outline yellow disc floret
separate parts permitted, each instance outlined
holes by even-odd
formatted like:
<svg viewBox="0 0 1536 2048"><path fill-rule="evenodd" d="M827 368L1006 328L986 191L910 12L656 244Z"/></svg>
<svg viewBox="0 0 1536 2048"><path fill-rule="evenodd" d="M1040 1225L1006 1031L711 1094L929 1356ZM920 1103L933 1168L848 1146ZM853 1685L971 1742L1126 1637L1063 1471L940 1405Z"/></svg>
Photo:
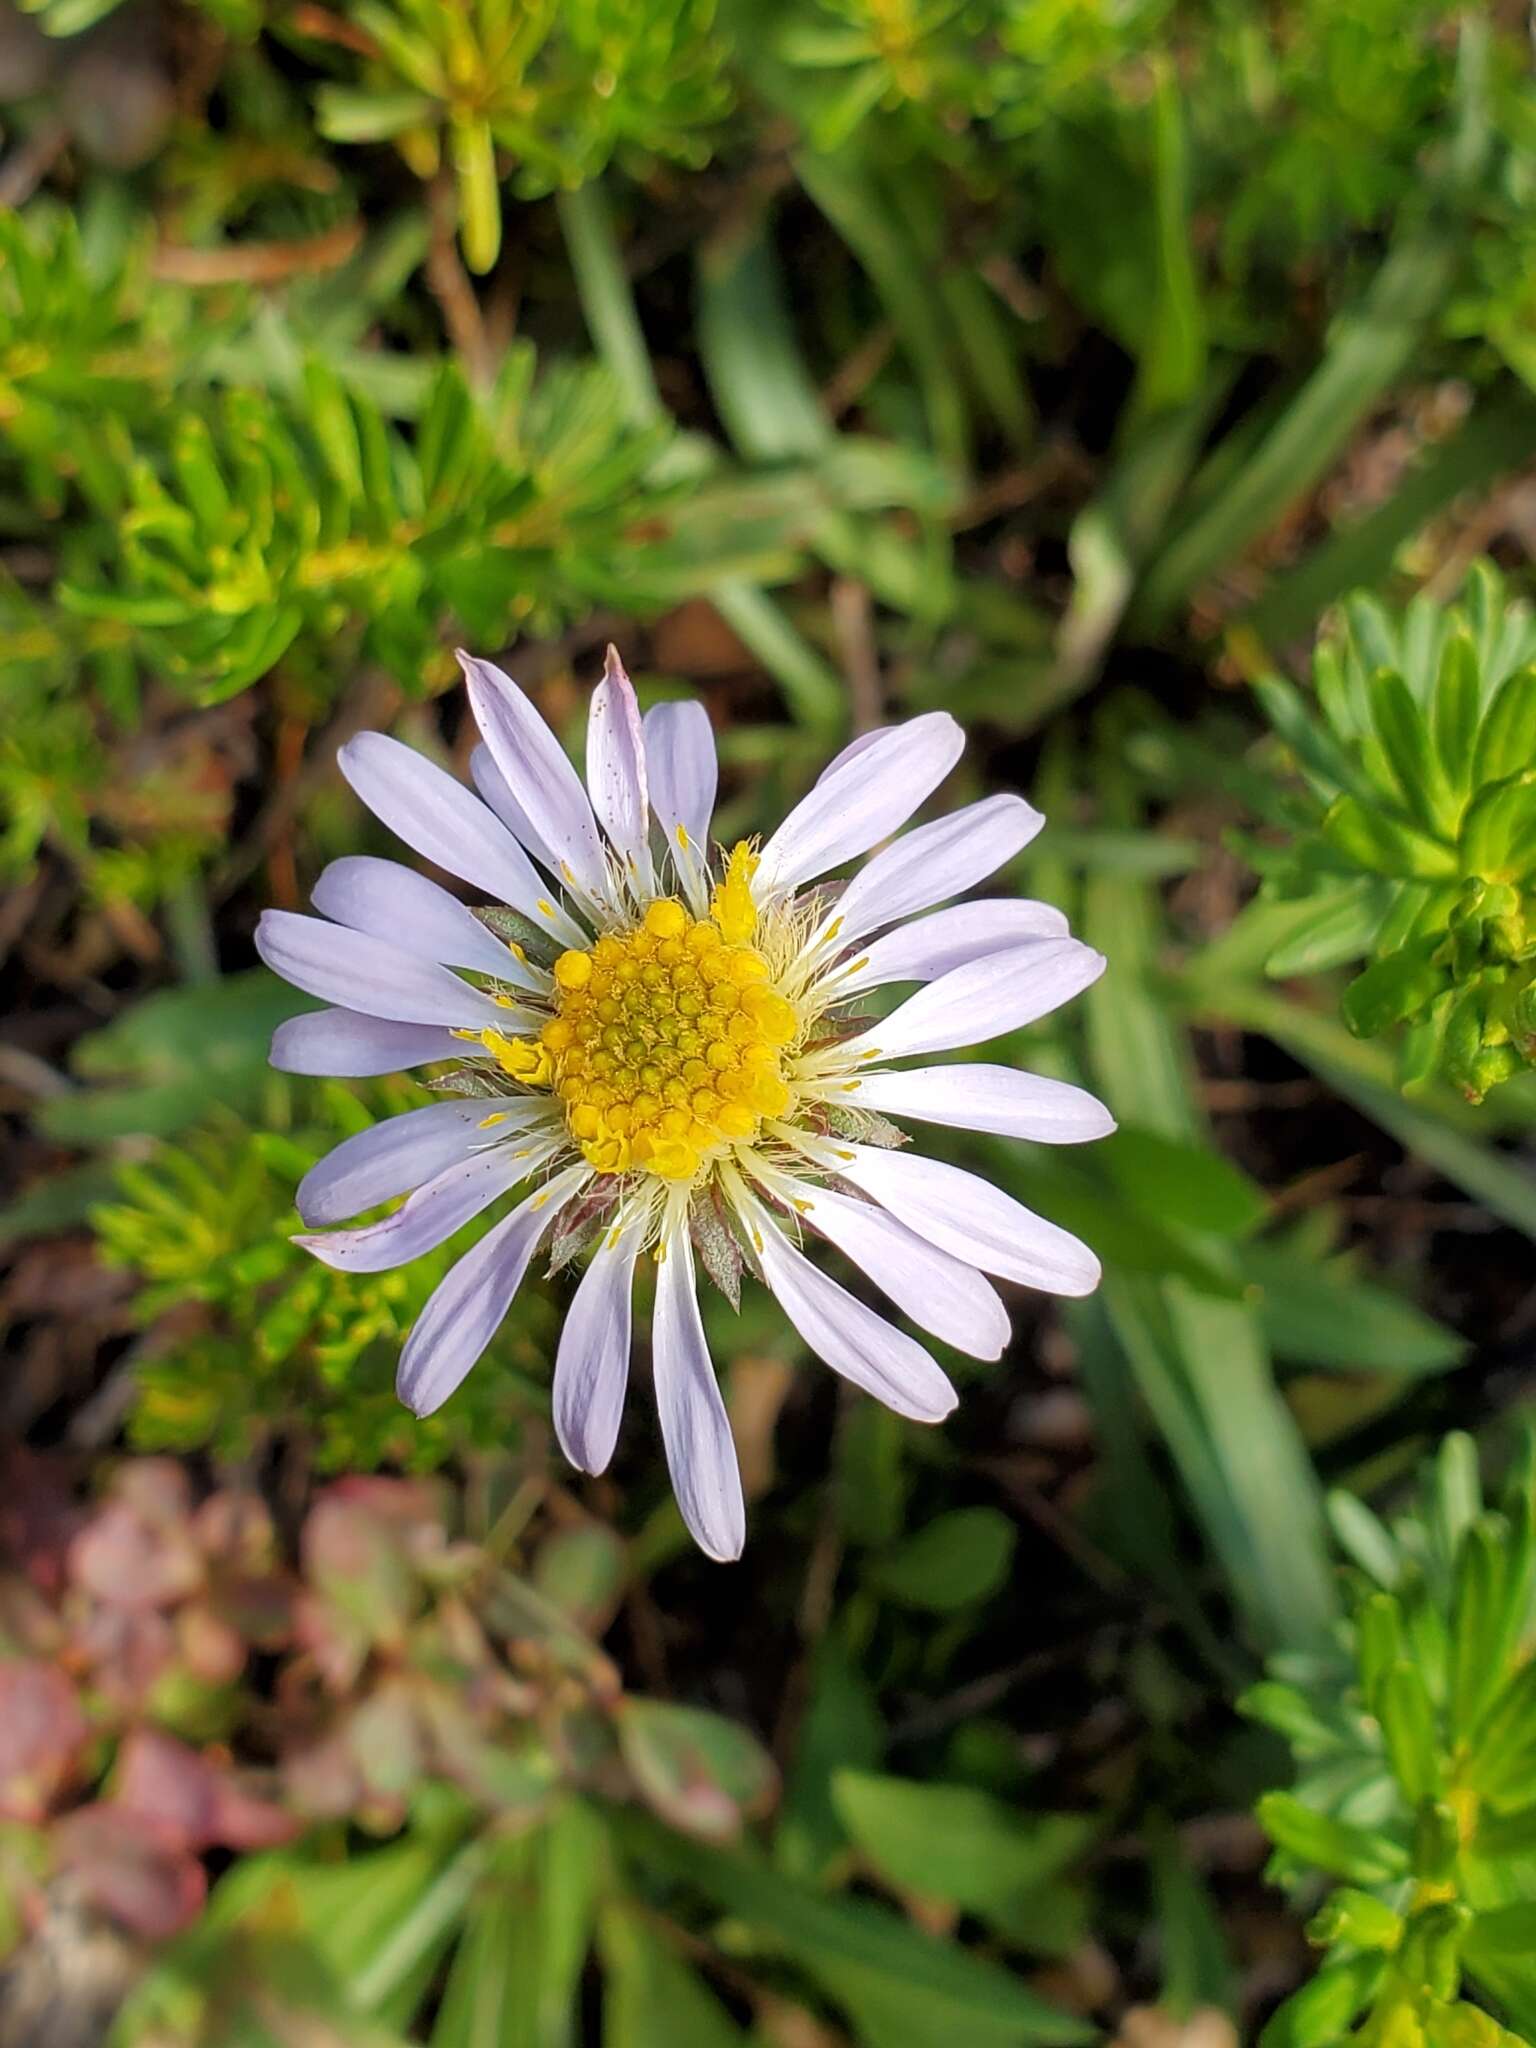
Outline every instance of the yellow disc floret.
<svg viewBox="0 0 1536 2048"><path fill-rule="evenodd" d="M643 1169L670 1180L691 1180L712 1153L755 1134L763 1118L781 1115L790 1103L782 1059L801 1029L797 1010L772 984L766 960L750 943L749 855L733 861L710 918L695 921L679 901L653 901L638 928L601 937L590 950L568 950L553 965L556 1013L538 1035L537 1050L550 1064L551 1085L562 1102L571 1136L591 1164L604 1173Z"/></svg>

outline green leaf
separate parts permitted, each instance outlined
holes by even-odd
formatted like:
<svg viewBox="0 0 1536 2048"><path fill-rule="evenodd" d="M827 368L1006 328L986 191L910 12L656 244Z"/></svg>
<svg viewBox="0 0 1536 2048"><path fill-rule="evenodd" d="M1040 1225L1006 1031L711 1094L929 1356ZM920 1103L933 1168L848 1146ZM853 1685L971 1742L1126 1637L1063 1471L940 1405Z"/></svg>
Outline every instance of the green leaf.
<svg viewBox="0 0 1536 2048"><path fill-rule="evenodd" d="M1448 879L1460 872L1453 850L1347 795L1336 800L1323 819L1322 831L1329 844L1354 864L1374 874L1403 879Z"/></svg>
<svg viewBox="0 0 1536 2048"><path fill-rule="evenodd" d="M1372 1372L1408 1379L1449 1370L1467 1354L1467 1341L1396 1294L1361 1277L1352 1261L1320 1260L1274 1243L1245 1244L1237 1254L1244 1278L1259 1290L1257 1309L1265 1335L1275 1355L1289 1363L1329 1371Z"/></svg>
<svg viewBox="0 0 1536 2048"><path fill-rule="evenodd" d="M833 1780L833 1801L850 1837L892 1888L944 1901L986 1917L1010 1917L1027 1894L1057 1877L1091 1842L1100 1825L1092 1816L1018 1815L984 1792L960 1785L931 1783L843 1770Z"/></svg>
<svg viewBox="0 0 1536 2048"><path fill-rule="evenodd" d="M1214 1149L1123 1123L1116 1133L1099 1146L1095 1157L1129 1198L1161 1221L1223 1237L1243 1237L1260 1225L1270 1206L1262 1189Z"/></svg>
<svg viewBox="0 0 1536 2048"><path fill-rule="evenodd" d="M1438 1797L1442 1787L1442 1773L1434 1710L1421 1672L1415 1664L1404 1659L1388 1669L1373 1697L1373 1707L1381 1722L1388 1757L1409 1806L1416 1808L1422 1801Z"/></svg>
<svg viewBox="0 0 1536 2048"><path fill-rule="evenodd" d="M1382 884L1362 878L1320 895L1307 906L1307 913L1294 924L1286 938L1271 951L1264 961L1264 973L1274 980L1313 975L1360 958L1370 950L1377 937L1386 905Z"/></svg>
<svg viewBox="0 0 1536 2048"><path fill-rule="evenodd" d="M728 1914L745 1922L799 1963L834 1995L856 2004L869 1992L887 2015L905 2012L909 2026L903 2039L943 2048L944 2042L965 2041L970 2048L1022 2048L1031 2043L1071 2045L1093 2041L1095 2031L1077 2018L1058 2012L1024 1986L1015 1974L969 1953L960 1943L938 1941L902 1918L865 1900L830 1896L792 1880L748 1854L708 1850L646 1825L642 1836L646 1861L687 1881Z"/></svg>
<svg viewBox="0 0 1536 2048"><path fill-rule="evenodd" d="M1433 838L1453 832L1458 806L1445 770L1433 743L1427 721L1401 675L1391 669L1377 672L1368 683L1371 713L1376 733L1399 788L1403 804ZM1476 682L1475 669L1469 684L1475 702Z"/></svg>
<svg viewBox="0 0 1536 2048"><path fill-rule="evenodd" d="M1329 1964L1279 2009L1260 2033L1257 2048L1331 2048L1345 2036L1352 2020L1366 2007L1384 1975L1385 1961L1380 1954L1371 1954Z"/></svg>
<svg viewBox="0 0 1536 2048"><path fill-rule="evenodd" d="M1489 704L1477 737L1472 772L1472 784L1477 789L1490 783L1501 782L1527 768L1536 757L1536 667L1526 667L1507 678Z"/></svg>
<svg viewBox="0 0 1536 2048"><path fill-rule="evenodd" d="M1476 646L1469 632L1454 632L1446 640L1435 685L1433 714L1435 750L1446 780L1451 801L1444 822L1454 832L1460 805L1476 785L1473 763L1482 713L1482 681Z"/></svg>
<svg viewBox="0 0 1536 2048"><path fill-rule="evenodd" d="M955 1613L989 1599L1006 1581L1016 1542L1016 1532L1008 1517L990 1507L956 1509L935 1518L903 1541L872 1557L865 1568L871 1586L904 1605L933 1613Z"/></svg>
<svg viewBox="0 0 1536 2048"><path fill-rule="evenodd" d="M1195 396L1204 377L1206 357L1205 325L1190 234L1187 153L1181 88L1169 61L1156 66L1152 119L1156 294L1141 356L1133 405L1143 415L1181 407Z"/></svg>
<svg viewBox="0 0 1536 2048"><path fill-rule="evenodd" d="M1453 1735L1467 1734L1479 1718L1495 1686L1503 1680L1510 1643L1524 1621L1529 1585L1512 1589L1508 1582L1508 1527L1502 1516L1484 1515L1467 1530L1457 1550L1451 1605L1449 1719Z"/></svg>
<svg viewBox="0 0 1536 2048"><path fill-rule="evenodd" d="M1259 444L1221 487L1202 496L1198 513L1173 536L1149 572L1136 610L1151 622L1167 617L1190 590L1239 555L1328 469L1353 432L1408 365L1427 325L1438 315L1463 253L1457 233L1445 227L1424 228L1416 218L1404 230L1359 305L1333 322L1326 355Z"/></svg>
<svg viewBox="0 0 1536 2048"><path fill-rule="evenodd" d="M1383 1836L1309 1807L1289 1792L1271 1792L1258 1801L1257 1814L1261 1825L1280 1849L1299 1860L1354 1883L1365 1885L1385 1884L1407 1873L1408 1859L1405 1849Z"/></svg>
<svg viewBox="0 0 1536 2048"><path fill-rule="evenodd" d="M1520 881L1536 863L1536 768L1528 767L1501 782L1485 785L1471 801L1462 822L1459 849L1464 872L1492 881Z"/></svg>
<svg viewBox="0 0 1536 2048"><path fill-rule="evenodd" d="M1341 1011L1350 1030L1362 1039L1376 1037L1408 1018L1420 1015L1451 985L1450 968L1436 961L1439 940L1427 940L1374 961L1349 983L1342 996Z"/></svg>
<svg viewBox="0 0 1536 2048"><path fill-rule="evenodd" d="M699 350L711 392L735 449L749 460L764 462L817 458L835 438L808 373L790 320L782 276L762 219L752 219L703 244L698 261Z"/></svg>
<svg viewBox="0 0 1536 2048"><path fill-rule="evenodd" d="M604 1913L599 1930L605 1971L602 2048L741 2048L748 2038L695 1973L676 1957L641 1914L616 1906Z"/></svg>

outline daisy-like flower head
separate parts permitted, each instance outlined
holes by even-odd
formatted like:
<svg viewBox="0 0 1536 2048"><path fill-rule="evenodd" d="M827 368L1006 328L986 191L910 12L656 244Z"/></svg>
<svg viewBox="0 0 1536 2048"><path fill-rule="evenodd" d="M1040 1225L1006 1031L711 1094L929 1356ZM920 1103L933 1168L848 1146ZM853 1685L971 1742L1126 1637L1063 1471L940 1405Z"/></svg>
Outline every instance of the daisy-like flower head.
<svg viewBox="0 0 1536 2048"><path fill-rule="evenodd" d="M1000 1357L1010 1325L988 1274L1069 1296L1091 1291L1100 1271L1088 1248L973 1174L904 1150L892 1116L1059 1144L1095 1138L1114 1128L1105 1108L1078 1087L993 1064L904 1064L1015 1030L1051 1012L1096 979L1105 964L1047 904L1013 899L948 903L1018 853L1044 822L1019 796L998 794L897 837L842 888L822 881L901 829L957 762L964 737L939 711L863 735L841 752L765 845L711 846L717 764L707 715L697 703L662 703L643 717L613 649L587 727L587 788L522 690L492 664L460 655L482 741L470 762L478 796L394 738L366 732L340 750L342 772L368 807L406 843L491 902L474 911L423 875L379 858L340 858L313 891L320 918L267 911L256 942L270 968L334 1006L280 1026L271 1060L287 1072L357 1077L454 1061L430 1083L451 1099L392 1118L342 1143L304 1178L297 1207L316 1231L404 1194L410 1198L380 1222L301 1237L314 1256L343 1271L379 1272L425 1253L514 1188L521 1199L454 1267L424 1307L399 1360L398 1394L421 1416L445 1402L486 1349L546 1237L558 1265L591 1248L560 1338L552 1393L556 1430L572 1463L598 1473L612 1456L626 1386L636 1262L654 1257L653 1376L667 1458L684 1521L708 1555L735 1558L745 1539L740 1474L695 1295L695 1256L733 1299L744 1267L769 1287L810 1350L903 1416L934 1423L955 1405L953 1386L929 1353L810 1261L806 1235L828 1239L919 1326L979 1359ZM894 982L922 985L882 1019L860 1014L869 992Z"/></svg>

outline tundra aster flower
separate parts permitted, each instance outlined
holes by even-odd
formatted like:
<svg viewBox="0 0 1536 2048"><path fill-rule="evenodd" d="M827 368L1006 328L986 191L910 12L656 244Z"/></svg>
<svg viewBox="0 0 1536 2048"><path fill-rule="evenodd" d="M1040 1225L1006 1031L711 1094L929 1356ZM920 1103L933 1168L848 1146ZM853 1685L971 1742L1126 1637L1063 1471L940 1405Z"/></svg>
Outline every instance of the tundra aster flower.
<svg viewBox="0 0 1536 2048"><path fill-rule="evenodd" d="M475 912L426 877L379 858L342 858L325 869L313 893L321 918L267 911L257 937L263 959L296 986L335 1005L280 1026L271 1057L285 1071L354 1077L454 1060L431 1084L452 1096L350 1137L307 1175L296 1198L306 1225L328 1226L405 1194L383 1221L301 1237L314 1256L343 1271L378 1272L425 1253L514 1188L521 1199L454 1267L425 1305L399 1360L398 1393L418 1415L442 1405L485 1351L546 1236L557 1264L591 1248L557 1348L553 1395L556 1431L571 1462L597 1473L612 1456L626 1387L636 1263L650 1253L657 1267L652 1339L655 1390L668 1463L685 1522L711 1557L739 1555L745 1518L736 1458L695 1295L695 1255L733 1300L744 1268L766 1283L811 1351L903 1416L937 1422L955 1405L952 1384L925 1349L812 1263L801 1247L808 1231L841 1249L912 1321L970 1356L998 1358L1010 1325L988 1274L1071 1296L1092 1290L1100 1270L1090 1250L978 1176L905 1151L890 1116L1060 1144L1103 1136L1113 1123L1096 1099L1063 1082L988 1064L902 1065L1014 1030L1051 1012L1096 979L1105 964L1049 905L1012 899L947 904L1021 850L1044 822L1019 796L998 794L897 837L842 888L823 880L901 829L957 762L964 740L955 720L938 711L863 736L844 749L766 843L711 847L717 766L707 714L696 703L662 703L643 717L611 648L587 729L587 787L517 684L492 665L460 654L482 742L470 762L478 796L401 742L369 732L346 743L339 764L357 794L404 842L492 902ZM921 986L882 1018L860 1014L869 993L894 982Z"/></svg>

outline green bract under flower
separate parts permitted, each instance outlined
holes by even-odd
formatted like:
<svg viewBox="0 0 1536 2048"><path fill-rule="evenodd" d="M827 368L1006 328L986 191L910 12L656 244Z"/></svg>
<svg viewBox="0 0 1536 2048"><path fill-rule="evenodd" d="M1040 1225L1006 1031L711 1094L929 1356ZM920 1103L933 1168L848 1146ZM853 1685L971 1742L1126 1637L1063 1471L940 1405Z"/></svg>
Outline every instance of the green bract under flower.
<svg viewBox="0 0 1536 2048"><path fill-rule="evenodd" d="M1259 852L1271 892L1315 906L1267 964L1275 975L1366 959L1344 996L1345 1017L1355 1034L1370 1038L1403 1026L1400 1078L1409 1089L1442 1075L1474 1101L1536 1059L1536 622L1526 605L1507 602L1498 573L1484 564L1474 571L1464 603L1449 610L1422 596L1397 617L1363 594L1344 605L1339 630L1316 649L1313 703L1276 676L1257 686L1265 709L1305 780L1295 841L1281 853Z"/></svg>

